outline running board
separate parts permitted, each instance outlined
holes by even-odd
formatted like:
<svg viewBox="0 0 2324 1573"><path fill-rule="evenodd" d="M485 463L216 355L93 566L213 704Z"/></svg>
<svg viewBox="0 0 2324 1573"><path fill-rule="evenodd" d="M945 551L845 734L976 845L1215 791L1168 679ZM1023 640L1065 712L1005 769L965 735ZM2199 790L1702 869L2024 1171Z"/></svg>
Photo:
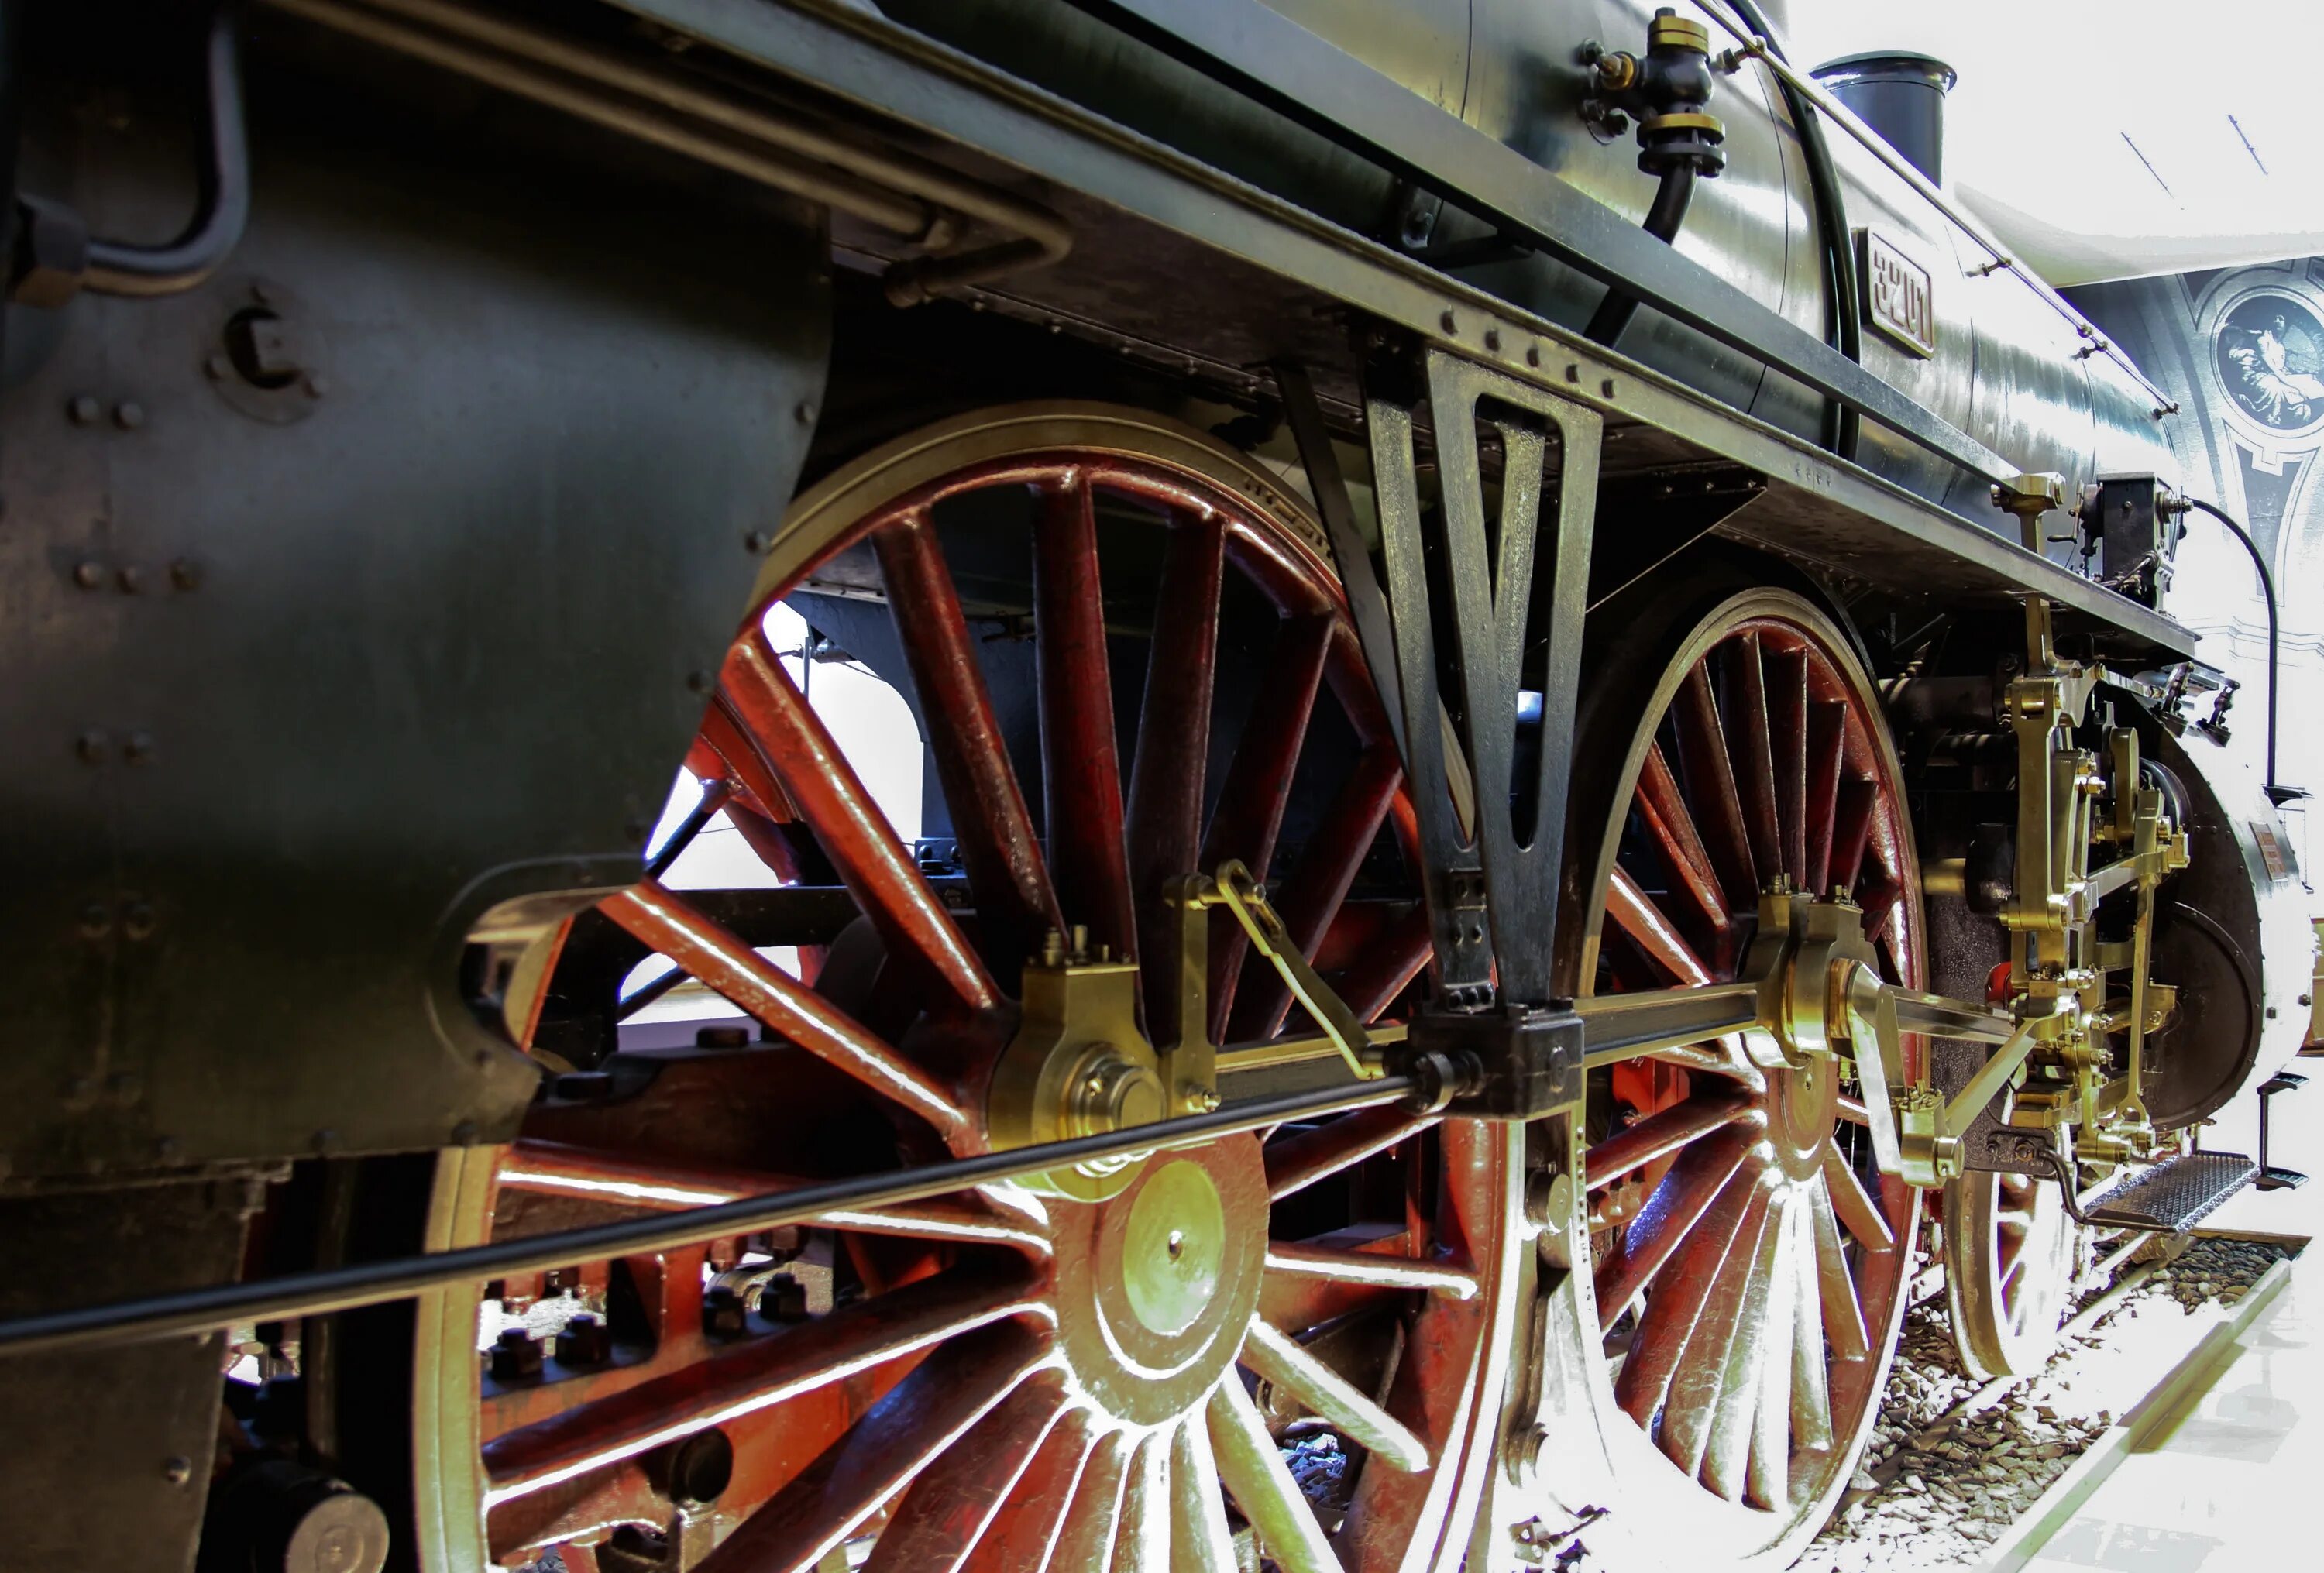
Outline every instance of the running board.
<svg viewBox="0 0 2324 1573"><path fill-rule="evenodd" d="M2231 1153L2200 1152L2164 1161L2112 1189L2086 1209L2086 1221L2092 1226L2130 1228L2175 1234L2190 1228L2255 1178L2260 1171L2252 1157Z"/></svg>

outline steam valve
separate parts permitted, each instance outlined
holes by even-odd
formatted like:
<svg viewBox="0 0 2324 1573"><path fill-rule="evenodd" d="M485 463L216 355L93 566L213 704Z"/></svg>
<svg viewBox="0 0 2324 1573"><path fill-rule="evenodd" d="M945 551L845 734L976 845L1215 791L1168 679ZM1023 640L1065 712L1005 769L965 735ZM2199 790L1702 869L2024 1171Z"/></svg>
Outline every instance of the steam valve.
<svg viewBox="0 0 2324 1573"><path fill-rule="evenodd" d="M1583 49L1583 60L1596 70L1597 94L1582 106L1585 117L1609 131L1618 133L1631 117L1637 119L1640 170L1659 179L1683 169L1703 178L1716 177L1724 168L1723 123L1706 109L1715 87L1717 70L1710 53L1708 30L1704 24L1665 7L1657 11L1648 26L1648 48L1643 59L1628 51L1607 51L1593 42Z"/></svg>

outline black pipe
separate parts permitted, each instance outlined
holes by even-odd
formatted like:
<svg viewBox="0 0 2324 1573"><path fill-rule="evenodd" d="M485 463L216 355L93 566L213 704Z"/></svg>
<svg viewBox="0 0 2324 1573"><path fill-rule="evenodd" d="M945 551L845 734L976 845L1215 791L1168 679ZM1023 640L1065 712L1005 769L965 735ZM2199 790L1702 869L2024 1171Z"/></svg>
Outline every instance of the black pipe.
<svg viewBox="0 0 2324 1573"><path fill-rule="evenodd" d="M220 4L210 20L206 45L202 122L203 155L197 162L198 198L194 216L179 237L157 246L93 238L88 243L84 288L102 293L143 298L174 294L198 287L226 259L244 234L251 206L250 175L234 6Z"/></svg>
<svg viewBox="0 0 2324 1573"><path fill-rule="evenodd" d="M1696 180L1696 171L1691 164L1678 164L1664 172L1642 228L1666 244L1673 241L1683 224ZM1609 289L1585 328L1586 337L1612 348L1637 308L1638 299L1618 289Z"/></svg>
<svg viewBox="0 0 2324 1573"><path fill-rule="evenodd" d="M249 1283L220 1284L0 1321L0 1355L21 1355L209 1331L241 1322L286 1320L409 1298L427 1291L616 1256L652 1253L733 1235L803 1224L832 1211L899 1204L1024 1174L1157 1149L1180 1147L1300 1118L1387 1104L1425 1090L1416 1076L1394 1075L1346 1086L1244 1100L1220 1109L1114 1132L787 1190L759 1197L454 1250L312 1271Z"/></svg>
<svg viewBox="0 0 2324 1573"><path fill-rule="evenodd" d="M1862 361L1861 327L1858 313L1858 283L1853 238L1848 225L1843 192L1817 112L1788 81L1778 76L1777 85L1801 139L1819 235L1826 256L1827 301L1825 340L1852 362ZM1840 457L1854 461L1859 447L1859 416L1837 400L1826 401L1823 444ZM1779 60L1786 60L1774 32L1753 0L1733 0L1733 7L1744 24L1756 36L1766 41L1768 51Z"/></svg>
<svg viewBox="0 0 2324 1573"><path fill-rule="evenodd" d="M2268 686L2265 722L2265 763L2264 786L2272 803L2279 806L2300 794L2296 789L2280 788L2276 777L2277 744L2277 701L2280 684L2278 604L2272 573L2252 537L2242 524L2209 501L2190 495L2188 504L2216 518L2245 548L2258 575L2266 607L2268 636Z"/></svg>

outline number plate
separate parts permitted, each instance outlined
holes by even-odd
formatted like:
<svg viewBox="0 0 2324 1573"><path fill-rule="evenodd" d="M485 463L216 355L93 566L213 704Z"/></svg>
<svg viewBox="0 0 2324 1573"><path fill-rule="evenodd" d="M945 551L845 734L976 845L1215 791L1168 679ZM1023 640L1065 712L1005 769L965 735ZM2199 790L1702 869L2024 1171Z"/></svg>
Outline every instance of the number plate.
<svg viewBox="0 0 2324 1573"><path fill-rule="evenodd" d="M1864 321L1900 346L1923 358L1932 356L1937 349L1932 274L1877 233L1868 229L1861 231L1860 265Z"/></svg>

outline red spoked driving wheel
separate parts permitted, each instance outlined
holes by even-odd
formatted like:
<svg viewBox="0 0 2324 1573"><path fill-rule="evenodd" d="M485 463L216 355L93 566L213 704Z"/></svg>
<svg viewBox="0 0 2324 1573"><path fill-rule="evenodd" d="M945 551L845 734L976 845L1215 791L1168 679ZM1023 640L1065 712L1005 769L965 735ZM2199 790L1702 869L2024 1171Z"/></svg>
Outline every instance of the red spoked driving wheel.
<svg viewBox="0 0 2324 1573"><path fill-rule="evenodd" d="M1266 469L1176 423L1107 406L1051 406L981 412L890 444L820 483L786 517L754 611L727 656L688 765L768 870L767 889L742 893L641 883L576 924L553 987L572 993L586 923L652 951L760 1023L755 1041L632 1047L562 1079L511 1147L446 1157L434 1243L494 1238L980 1152L1005 1142L995 1070L1056 1006L1027 1004L1034 973L1120 982L1114 1038L1173 1033L1181 962L1170 882L1234 858L1266 878L1292 935L1367 1018L1391 1008L1427 958L1399 769L1317 528L1296 496ZM475 1297L439 1294L423 1309L420 1399L424 1560L438 1569L558 1557L568 1573L668 1556L705 1569L1232 1568L1262 1559L1286 1571L1458 1566L1494 1442L1515 1300L1510 1191L1517 1163L1506 1128L1414 1117L1390 1108L1154 1156L1077 1190L1011 1184L492 1286L480 1355ZM764 608L787 600L814 622L816 594L883 600L953 835L942 860L900 841L763 627ZM1202 961L1214 1042L1264 1043L1284 1033L1292 1001L1237 931L1214 923ZM1185 1093L1105 1071L1107 1108L1176 1111Z"/></svg>
<svg viewBox="0 0 2324 1573"><path fill-rule="evenodd" d="M1788 1559L1831 1511L1874 1418L1904 1301L1917 1201L1911 1189L1877 1173L1851 1066L1825 1057L1801 1070L1759 1068L1735 1040L1617 1064L1593 1075L1579 1187L1588 1215L1572 1245L1572 1282L1553 1310L1545 1409L1596 1413L1595 1439L1545 1437L1545 1484L1616 1565L1660 1568ZM1611 688L1585 714L1584 743L1607 751L1581 790L1596 792L1603 830L1577 853L1592 917L1579 961L1583 993L1718 982L1737 976L1766 890L1840 893L1856 905L1886 975L1918 988L1923 965L1919 891L1898 768L1870 682L1840 631L1813 604L1789 592L1758 588L1727 599L1664 640L1635 639Z"/></svg>

